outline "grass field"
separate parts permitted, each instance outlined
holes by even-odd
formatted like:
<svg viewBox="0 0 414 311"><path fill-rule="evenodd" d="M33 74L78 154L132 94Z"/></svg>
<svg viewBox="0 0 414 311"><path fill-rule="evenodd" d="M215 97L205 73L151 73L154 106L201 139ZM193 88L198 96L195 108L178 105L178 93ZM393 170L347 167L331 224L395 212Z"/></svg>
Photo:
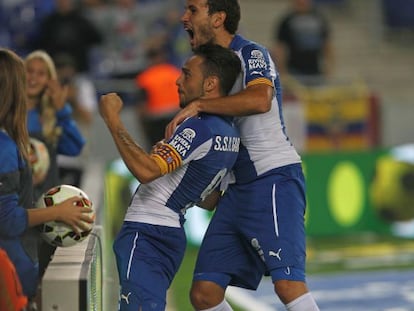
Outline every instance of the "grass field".
<svg viewBox="0 0 414 311"><path fill-rule="evenodd" d="M360 234L336 237L312 238L308 240L308 251L307 271L308 275L329 273L341 271L346 271L400 268L403 269L414 267L414 240L408 239L404 239L388 236L381 236L373 234ZM198 249L193 246L189 246L180 269L174 280L171 288L172 296L172 303L175 307L175 311L193 311L188 296L191 283L193 269ZM245 310L237 306L233 305L235 311L243 311Z"/></svg>

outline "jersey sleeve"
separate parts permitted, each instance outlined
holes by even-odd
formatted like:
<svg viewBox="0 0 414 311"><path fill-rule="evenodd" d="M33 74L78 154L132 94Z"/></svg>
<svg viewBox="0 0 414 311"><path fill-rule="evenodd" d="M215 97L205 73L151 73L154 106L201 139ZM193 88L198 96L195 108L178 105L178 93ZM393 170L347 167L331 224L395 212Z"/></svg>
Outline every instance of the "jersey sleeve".
<svg viewBox="0 0 414 311"><path fill-rule="evenodd" d="M177 129L172 137L167 141L156 148L151 155L156 161L160 167L163 175L171 172L175 170L179 167L193 160L199 159L205 156L210 149L213 141L211 131L200 118L190 118L183 122Z"/></svg>
<svg viewBox="0 0 414 311"><path fill-rule="evenodd" d="M0 237L13 237L21 235L26 230L28 223L27 212L23 207L19 205L19 195L18 197L20 181L19 155L16 145L9 139L4 139L4 136L0 138L0 142L2 147L0 153L0 163L3 163L0 167Z"/></svg>
<svg viewBox="0 0 414 311"><path fill-rule="evenodd" d="M253 43L243 47L241 51L242 62L245 66L244 70L245 74L245 85L248 86L258 84L265 84L273 87L272 68L270 56L267 50L263 47L259 45Z"/></svg>

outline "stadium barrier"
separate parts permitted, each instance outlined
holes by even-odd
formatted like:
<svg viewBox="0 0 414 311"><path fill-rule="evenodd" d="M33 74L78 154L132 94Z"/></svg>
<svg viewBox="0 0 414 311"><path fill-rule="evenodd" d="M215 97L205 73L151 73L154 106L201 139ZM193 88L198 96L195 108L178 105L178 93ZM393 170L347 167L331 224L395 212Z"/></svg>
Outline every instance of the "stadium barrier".
<svg viewBox="0 0 414 311"><path fill-rule="evenodd" d="M87 239L74 246L65 248L58 248L55 253L53 260L49 265L42 281L42 310L98 311L102 311L103 305L102 295L103 289L103 281L102 246L99 238L101 234L102 228L96 225L92 233Z"/></svg>

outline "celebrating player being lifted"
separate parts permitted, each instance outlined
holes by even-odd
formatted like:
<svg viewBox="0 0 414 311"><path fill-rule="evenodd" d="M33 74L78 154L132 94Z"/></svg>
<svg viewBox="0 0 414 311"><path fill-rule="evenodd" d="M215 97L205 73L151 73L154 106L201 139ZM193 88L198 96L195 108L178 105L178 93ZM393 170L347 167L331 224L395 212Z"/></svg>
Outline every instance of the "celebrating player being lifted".
<svg viewBox="0 0 414 311"><path fill-rule="evenodd" d="M115 93L103 95L100 101L100 113L113 137L120 154L130 171L141 183L134 194L126 214L123 225L115 241L114 246L121 288L120 299L120 310L125 311L160 311L165 309L166 301L166 293L181 263L186 247L186 239L183 227L184 219L183 210L195 204L203 205L202 200L218 187L222 179L232 167L238 155L239 135L232 122L232 118L206 114L185 120L176 130L169 140L158 143L149 155L130 137L119 116L122 106L122 101ZM228 94L241 70L240 60L233 51L216 45L203 45L196 49L193 56L187 60L177 81L181 108L196 98L214 98ZM231 141L231 149L225 143Z"/></svg>
<svg viewBox="0 0 414 311"><path fill-rule="evenodd" d="M223 297L228 284L251 289L256 289L263 275L270 274L274 285L274 290L289 311L312 311L319 310L305 283L305 260L306 256L304 216L305 210L305 187L300 158L286 135L282 114L282 99L279 75L267 50L261 46L236 34L240 18L240 7L237 0L187 0L182 21L190 37L190 43L193 49L209 41L234 50L242 60L243 79L237 80L233 95L213 99L199 98L183 108L168 126L166 132L168 138L177 124L200 113L214 113L222 115L237 116L234 121L240 130L241 140L239 156L234 168L235 183L230 185L225 195L221 198L201 245L195 269L191 297L192 303L196 310L223 311L232 310Z"/></svg>

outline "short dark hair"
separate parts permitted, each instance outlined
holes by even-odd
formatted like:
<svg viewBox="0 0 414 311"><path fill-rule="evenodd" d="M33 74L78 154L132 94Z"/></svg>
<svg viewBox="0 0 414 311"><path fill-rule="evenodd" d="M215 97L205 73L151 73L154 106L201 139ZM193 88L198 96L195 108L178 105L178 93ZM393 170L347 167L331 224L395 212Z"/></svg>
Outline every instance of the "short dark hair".
<svg viewBox="0 0 414 311"><path fill-rule="evenodd" d="M207 0L207 4L210 11L208 11L210 15L217 12L226 12L226 18L224 24L225 29L231 34L235 34L238 29L239 24L241 16L240 10L240 6L238 0Z"/></svg>
<svg viewBox="0 0 414 311"><path fill-rule="evenodd" d="M217 76L220 84L220 91L221 95L227 95L231 90L237 78L241 71L241 61L234 51L219 45L208 43L200 46L194 50L194 54L203 58L202 69L204 77L213 76Z"/></svg>

